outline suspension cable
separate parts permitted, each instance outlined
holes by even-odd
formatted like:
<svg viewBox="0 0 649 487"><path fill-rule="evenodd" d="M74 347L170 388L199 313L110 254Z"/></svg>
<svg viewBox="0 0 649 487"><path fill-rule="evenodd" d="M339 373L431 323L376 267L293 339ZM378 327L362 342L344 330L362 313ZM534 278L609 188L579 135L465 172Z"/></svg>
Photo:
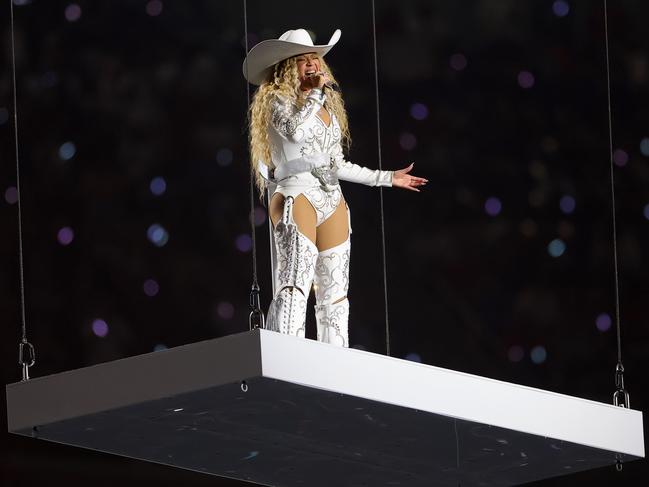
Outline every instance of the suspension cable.
<svg viewBox="0 0 649 487"><path fill-rule="evenodd" d="M249 218L251 231L252 247L252 282L249 300L249 306L250 310L249 319L249 329L264 328L264 316L261 310L260 299L260 288L258 283L257 262L257 247L255 221L254 184L254 169L252 164L250 164L249 185L249 197L250 211ZM248 24L247 11L247 1L243 0L244 20L244 34L246 61L245 64L246 74L247 114L246 118L247 124L247 134L250 126L250 107L251 101L247 56L249 49Z"/></svg>
<svg viewBox="0 0 649 487"><path fill-rule="evenodd" d="M35 364L35 351L33 345L27 340L27 333L25 303L24 270L23 242L22 221L22 210L18 135L17 95L15 48L14 15L13 0L9 0L10 6L12 71L14 136L15 148L16 172L16 182L18 213L18 236L19 258L20 303L21 335L21 339L19 343L19 358L18 362L22 370L22 381L29 380L29 368Z"/></svg>
<svg viewBox="0 0 649 487"><path fill-rule="evenodd" d="M605 38L607 89L608 117L609 145L610 173L612 216L613 251L614 273L615 303L616 338L617 338L617 362L615 374L615 379L616 391L613 396L613 401L616 406L630 408L629 395L624 386L624 369L622 361L621 328L620 318L619 279L617 237L616 210L614 170L613 147L612 124L611 93L609 50L608 19L607 10L607 0L604 0L604 16Z"/></svg>
<svg viewBox="0 0 649 487"><path fill-rule="evenodd" d="M384 202L383 187L379 187L380 205L381 231L383 279L384 289L385 325L386 355L390 357L390 335L389 324L388 301L387 273L386 254L385 222L384 213ZM382 169L381 132L380 125L379 94L378 71L377 41L376 32L376 25L375 2L376 1L372 0L372 21L373 43L375 88L377 132L378 164L380 171Z"/></svg>

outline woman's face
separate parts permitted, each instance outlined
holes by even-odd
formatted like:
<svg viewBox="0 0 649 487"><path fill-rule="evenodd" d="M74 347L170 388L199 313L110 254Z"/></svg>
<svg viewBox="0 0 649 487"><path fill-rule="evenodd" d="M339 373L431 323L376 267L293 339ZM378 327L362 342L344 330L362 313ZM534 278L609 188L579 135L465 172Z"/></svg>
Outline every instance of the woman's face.
<svg viewBox="0 0 649 487"><path fill-rule="evenodd" d="M310 75L315 74L320 72L321 68L321 64L320 59L318 55L314 53L310 53L306 54L303 54L296 56L297 67L298 71L298 76L300 83L303 83Z"/></svg>

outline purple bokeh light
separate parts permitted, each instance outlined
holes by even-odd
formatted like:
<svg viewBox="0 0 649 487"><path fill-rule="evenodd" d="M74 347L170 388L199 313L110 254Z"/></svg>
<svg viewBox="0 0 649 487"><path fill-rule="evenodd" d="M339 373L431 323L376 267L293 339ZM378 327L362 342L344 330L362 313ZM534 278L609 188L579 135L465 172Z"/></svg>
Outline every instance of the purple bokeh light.
<svg viewBox="0 0 649 487"><path fill-rule="evenodd" d="M12 186L11 186L6 189L6 190L4 194L5 201L9 204L15 204L18 200L18 192L16 187Z"/></svg>
<svg viewBox="0 0 649 487"><path fill-rule="evenodd" d="M498 198L494 197L490 197L485 201L484 208L487 214L491 216L496 216L501 213L502 207L502 203Z"/></svg>
<svg viewBox="0 0 649 487"><path fill-rule="evenodd" d="M532 73L528 71L521 71L518 75L518 83L523 89L528 89L533 87L535 83L535 79Z"/></svg>
<svg viewBox="0 0 649 487"><path fill-rule="evenodd" d="M449 63L452 69L457 71L461 71L465 69L467 65L467 58L463 54L459 53L454 53L450 58Z"/></svg>
<svg viewBox="0 0 649 487"><path fill-rule="evenodd" d="M217 309L217 313L220 318L225 320L229 320L233 318L234 314L234 306L230 302L226 301L218 302Z"/></svg>
<svg viewBox="0 0 649 487"><path fill-rule="evenodd" d="M595 322L597 329L601 332L606 332L611 328L612 324L612 320L610 315L606 313L600 313L596 318Z"/></svg>
<svg viewBox="0 0 649 487"><path fill-rule="evenodd" d="M161 14L163 9L163 5L162 1L158 0L150 0L146 5L145 9L147 14L150 16L157 16Z"/></svg>
<svg viewBox="0 0 649 487"><path fill-rule="evenodd" d="M613 154L613 160L616 165L620 167L624 167L628 162L629 158L627 152L621 149L616 149Z"/></svg>
<svg viewBox="0 0 649 487"><path fill-rule="evenodd" d="M557 0L552 4L552 9L554 14L559 17L563 17L567 15L570 11L570 7L568 3L564 0Z"/></svg>
<svg viewBox="0 0 649 487"><path fill-rule="evenodd" d="M60 229L57 234L57 239L60 244L66 246L73 242L74 237L74 233L72 228L66 226Z"/></svg>
<svg viewBox="0 0 649 487"><path fill-rule="evenodd" d="M523 348L519 345L514 345L510 346L507 353L508 359L512 362L519 362L524 358L525 352Z"/></svg>
<svg viewBox="0 0 649 487"><path fill-rule="evenodd" d="M256 226L260 226L264 224L266 222L267 216L266 210L262 207L257 206L256 208L255 206L254 218L254 222Z"/></svg>
<svg viewBox="0 0 649 487"><path fill-rule="evenodd" d="M414 103L410 108L410 115L415 119L420 121L426 119L429 113L427 106L421 103Z"/></svg>
<svg viewBox="0 0 649 487"><path fill-rule="evenodd" d="M252 248L252 240L249 234L241 234L236 238L235 243L237 249L242 252L249 252Z"/></svg>
<svg viewBox="0 0 649 487"><path fill-rule="evenodd" d="M648 221L649 219L649 204L646 204L643 211L644 216Z"/></svg>
<svg viewBox="0 0 649 487"><path fill-rule="evenodd" d="M144 282L143 286L143 290L146 295L150 297L152 297L156 296L159 292L159 285L157 281L153 279L148 279Z"/></svg>
<svg viewBox="0 0 649 487"><path fill-rule="evenodd" d="M108 334L109 330L108 324L104 320L100 319L95 319L92 323L92 330L95 335L102 338Z"/></svg>
<svg viewBox="0 0 649 487"><path fill-rule="evenodd" d="M65 9L65 19L71 22L74 22L80 19L82 13L81 8L78 4L73 4L68 5Z"/></svg>
<svg viewBox="0 0 649 487"><path fill-rule="evenodd" d="M569 195L564 195L560 200L559 204L561 211L565 214L569 214L573 213L576 207L576 202L575 198Z"/></svg>
<svg viewBox="0 0 649 487"><path fill-rule="evenodd" d="M416 147L417 143L416 137L411 133L407 132L403 132L399 138L399 143L402 149L407 151L411 151Z"/></svg>

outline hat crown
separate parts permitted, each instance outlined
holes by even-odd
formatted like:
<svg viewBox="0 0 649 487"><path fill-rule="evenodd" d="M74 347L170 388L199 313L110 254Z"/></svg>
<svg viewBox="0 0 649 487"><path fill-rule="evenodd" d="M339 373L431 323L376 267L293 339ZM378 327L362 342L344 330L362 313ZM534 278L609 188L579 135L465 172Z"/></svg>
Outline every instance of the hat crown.
<svg viewBox="0 0 649 487"><path fill-rule="evenodd" d="M314 45L310 35L305 29L288 30L280 36L279 40L310 46Z"/></svg>

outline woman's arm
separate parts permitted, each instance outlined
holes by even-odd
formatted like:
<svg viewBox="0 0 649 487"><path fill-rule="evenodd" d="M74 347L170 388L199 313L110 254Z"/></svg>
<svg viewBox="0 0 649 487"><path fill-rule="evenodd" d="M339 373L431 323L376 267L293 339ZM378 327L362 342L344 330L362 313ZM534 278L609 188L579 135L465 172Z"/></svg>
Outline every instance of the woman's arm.
<svg viewBox="0 0 649 487"><path fill-rule="evenodd" d="M392 171L372 170L344 160L341 144L337 144L333 153L338 169L337 174L339 179L363 184L371 186L377 186L398 187L418 192L421 192L417 187L424 186L428 181L427 179L414 176L407 174L413 169L414 163L400 170Z"/></svg>
<svg viewBox="0 0 649 487"><path fill-rule="evenodd" d="M292 142L298 142L302 140L305 134L303 125L312 119L324 104L326 96L322 90L314 88L309 91L302 109L296 110L295 105L286 99L278 97L274 103L272 109L271 123L281 136Z"/></svg>
<svg viewBox="0 0 649 487"><path fill-rule="evenodd" d="M339 179L352 182L363 184L370 186L384 186L388 187L392 186L393 178L393 171L372 170L345 160L340 142L334 148L331 154L335 158L337 169L337 175Z"/></svg>

